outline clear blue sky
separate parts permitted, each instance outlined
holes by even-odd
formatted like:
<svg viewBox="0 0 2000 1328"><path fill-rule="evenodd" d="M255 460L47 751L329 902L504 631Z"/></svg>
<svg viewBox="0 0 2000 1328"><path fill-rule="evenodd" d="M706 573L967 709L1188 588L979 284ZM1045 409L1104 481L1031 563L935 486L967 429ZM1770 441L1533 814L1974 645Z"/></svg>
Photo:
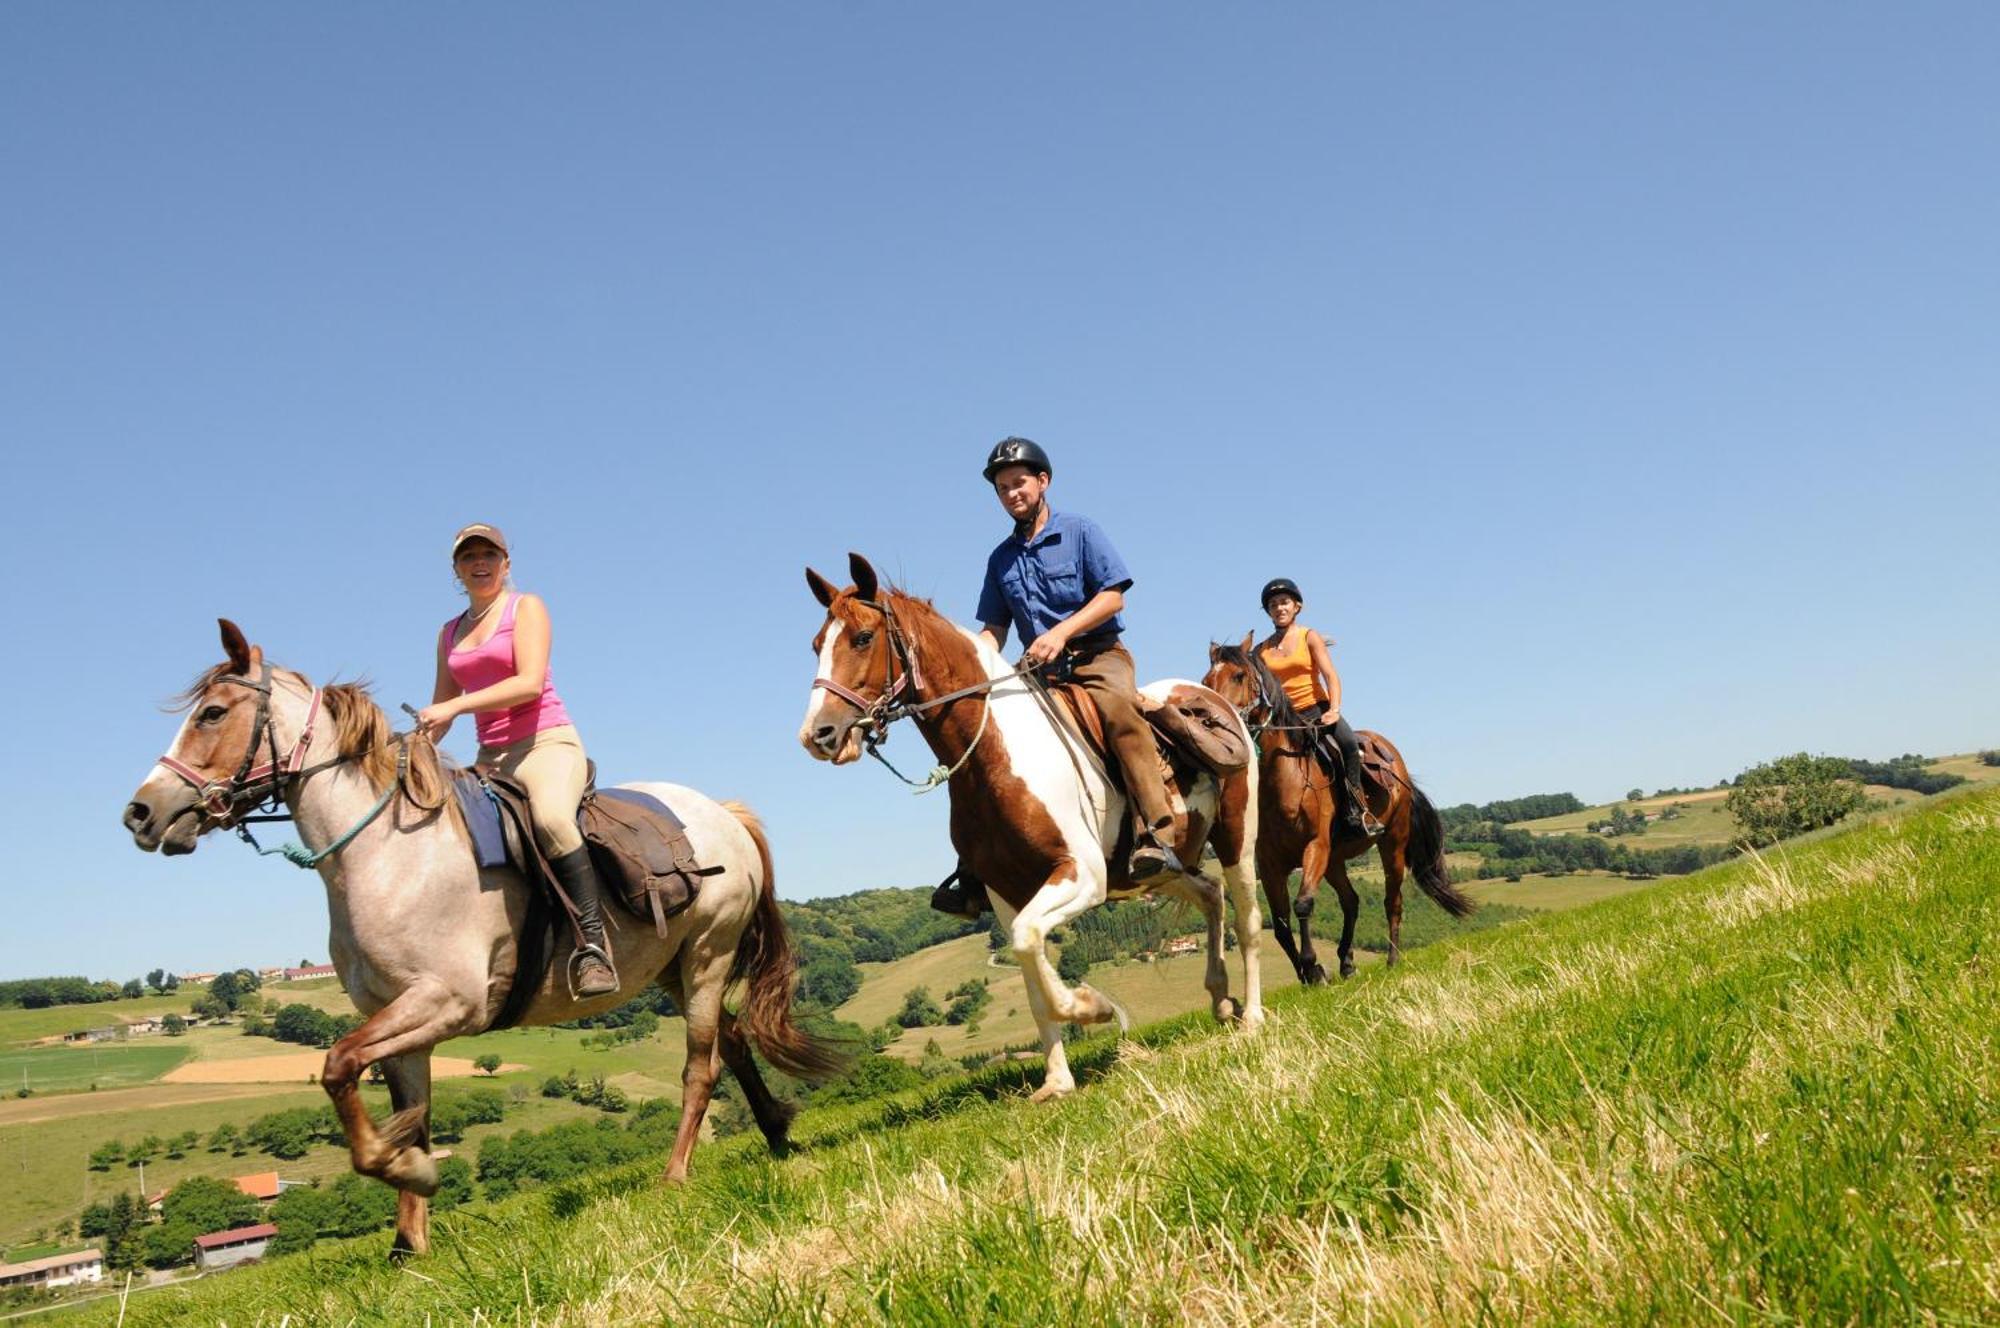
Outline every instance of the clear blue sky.
<svg viewBox="0 0 2000 1328"><path fill-rule="evenodd" d="M0 435L6 442L6 855L0 973L133 973L325 956L324 898L316 878L217 838L178 861L139 855L117 814L176 726L156 705L218 654L218 614L315 679L368 675L386 704L427 698L436 628L457 607L445 544L472 518L511 532L517 580L552 605L556 679L608 778L667 777L752 803L769 819L786 896L931 882L950 866L942 797L914 800L873 764L832 771L796 748L819 616L800 569L840 572L852 547L964 620L1004 520L976 470L993 439L1026 433L1056 456L1055 501L1096 517L1136 571L1129 634L1143 677L1199 671L1208 641L1258 627L1257 586L1280 573L1304 584L1310 621L1335 637L1352 719L1392 735L1439 802L1707 782L1791 749L1877 756L2000 745L1994 604L2000 403L2000 9L1989 4L1684 6L177 5L14 3L0 13ZM890 751L921 765L913 732Z"/></svg>

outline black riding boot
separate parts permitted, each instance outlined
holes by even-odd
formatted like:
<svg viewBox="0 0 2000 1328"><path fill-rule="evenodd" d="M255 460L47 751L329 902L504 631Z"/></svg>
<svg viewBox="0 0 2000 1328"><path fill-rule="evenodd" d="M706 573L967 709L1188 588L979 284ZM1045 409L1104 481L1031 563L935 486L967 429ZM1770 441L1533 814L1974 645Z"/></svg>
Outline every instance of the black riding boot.
<svg viewBox="0 0 2000 1328"><path fill-rule="evenodd" d="M603 921L600 884L586 846L550 860L558 883L575 908L577 925L584 942L573 959L574 989L577 996L590 997L615 993L619 986Z"/></svg>
<svg viewBox="0 0 2000 1328"><path fill-rule="evenodd" d="M935 911L976 921L987 910L987 898L984 886L964 863L960 862L951 873L936 887L930 900L930 905Z"/></svg>
<svg viewBox="0 0 2000 1328"><path fill-rule="evenodd" d="M1372 838L1383 833L1384 828L1369 808L1361 779L1361 762L1358 742L1350 726L1343 720L1337 720L1323 731L1335 742L1346 793L1344 819L1356 833Z"/></svg>

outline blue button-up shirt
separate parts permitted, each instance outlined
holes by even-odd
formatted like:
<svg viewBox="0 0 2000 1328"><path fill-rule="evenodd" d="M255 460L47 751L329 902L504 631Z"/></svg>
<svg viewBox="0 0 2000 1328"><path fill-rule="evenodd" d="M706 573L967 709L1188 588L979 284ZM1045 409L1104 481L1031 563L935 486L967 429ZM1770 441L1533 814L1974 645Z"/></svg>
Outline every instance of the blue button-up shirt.
<svg viewBox="0 0 2000 1328"><path fill-rule="evenodd" d="M989 557L977 615L983 625L1011 624L1025 646L1073 614L1104 589L1125 589L1133 580L1123 561L1101 528L1089 518L1051 510L1041 532L1028 540L1014 534L1001 542ZM1121 615L1115 615L1072 644L1086 646L1110 645L1125 630Z"/></svg>

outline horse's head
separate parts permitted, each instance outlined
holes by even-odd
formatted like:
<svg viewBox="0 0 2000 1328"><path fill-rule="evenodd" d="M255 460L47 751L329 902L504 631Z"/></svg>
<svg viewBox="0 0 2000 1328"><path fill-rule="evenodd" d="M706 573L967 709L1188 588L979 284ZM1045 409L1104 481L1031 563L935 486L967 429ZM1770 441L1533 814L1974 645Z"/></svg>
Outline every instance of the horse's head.
<svg viewBox="0 0 2000 1328"><path fill-rule="evenodd" d="M275 797L296 770L310 741L318 694L294 675L276 672L233 622L219 620L226 661L204 672L181 697L187 714L172 744L124 808L123 822L141 849L175 855L193 852L202 833L233 824L258 804Z"/></svg>
<svg viewBox="0 0 2000 1328"><path fill-rule="evenodd" d="M1218 693L1252 723L1260 722L1267 717L1270 705L1262 668L1253 651L1254 633L1247 633L1241 644L1233 645L1211 643L1209 649L1210 667L1202 679L1203 685Z"/></svg>
<svg viewBox="0 0 2000 1328"><path fill-rule="evenodd" d="M860 758L865 730L879 721L908 685L908 661L894 620L879 598L879 579L871 564L857 552L849 554L853 584L841 590L811 568L806 569L807 582L817 600L827 609L827 617L811 644L819 663L799 737L804 748L814 758L844 765Z"/></svg>

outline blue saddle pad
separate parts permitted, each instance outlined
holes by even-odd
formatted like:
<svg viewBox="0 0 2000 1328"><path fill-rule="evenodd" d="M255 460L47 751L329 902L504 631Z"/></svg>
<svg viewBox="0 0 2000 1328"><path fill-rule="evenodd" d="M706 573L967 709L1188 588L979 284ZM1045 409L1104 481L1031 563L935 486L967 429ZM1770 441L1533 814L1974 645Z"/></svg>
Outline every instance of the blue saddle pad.
<svg viewBox="0 0 2000 1328"><path fill-rule="evenodd" d="M501 810L495 797L477 777L469 772L461 772L454 777L453 788L458 798L472 841L477 862L481 868L502 867L509 864L501 818Z"/></svg>

